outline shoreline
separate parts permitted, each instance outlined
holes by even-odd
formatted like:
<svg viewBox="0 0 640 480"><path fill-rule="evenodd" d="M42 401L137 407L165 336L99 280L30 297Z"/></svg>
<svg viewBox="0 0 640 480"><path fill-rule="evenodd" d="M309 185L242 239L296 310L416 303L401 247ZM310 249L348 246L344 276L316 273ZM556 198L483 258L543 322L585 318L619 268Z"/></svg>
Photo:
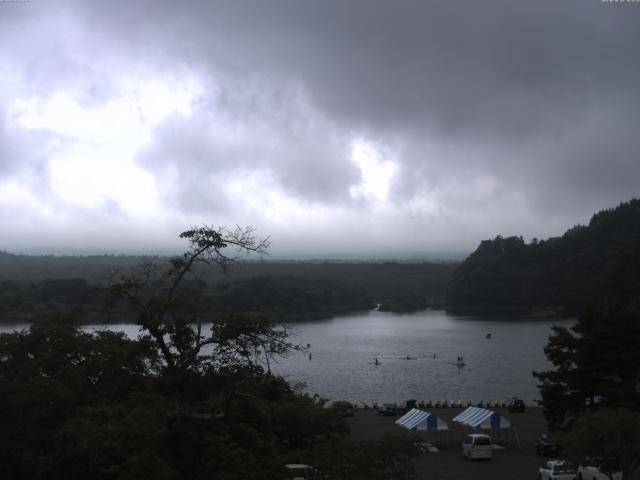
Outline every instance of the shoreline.
<svg viewBox="0 0 640 480"><path fill-rule="evenodd" d="M489 409L501 409L506 411L508 400L497 400L465 401L455 400L431 399L429 400L414 400L418 409L432 409L457 411L461 411L470 406L479 407ZM376 410L383 404L392 404L397 408L402 409L406 407L407 401L384 400L379 401L375 400L367 401L339 399L327 399L316 394L307 394L319 400L327 407L339 402L345 402L350 404L354 410ZM525 407L530 408L541 408L539 404L540 399L525 399L519 398L525 403Z"/></svg>

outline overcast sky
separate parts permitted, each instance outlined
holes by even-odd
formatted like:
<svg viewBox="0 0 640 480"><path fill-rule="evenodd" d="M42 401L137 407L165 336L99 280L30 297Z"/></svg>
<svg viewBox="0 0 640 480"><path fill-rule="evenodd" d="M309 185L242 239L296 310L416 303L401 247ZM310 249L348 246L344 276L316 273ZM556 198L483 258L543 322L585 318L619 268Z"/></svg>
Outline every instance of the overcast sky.
<svg viewBox="0 0 640 480"><path fill-rule="evenodd" d="M481 240L501 234L545 238L587 221L593 212L640 195L640 2L605 2L598 0L475 1L289 0L47 2L0 2L0 249L29 253L166 252L183 250L177 234L192 225L254 225L259 234L272 236L274 256L439 257L472 251Z"/></svg>

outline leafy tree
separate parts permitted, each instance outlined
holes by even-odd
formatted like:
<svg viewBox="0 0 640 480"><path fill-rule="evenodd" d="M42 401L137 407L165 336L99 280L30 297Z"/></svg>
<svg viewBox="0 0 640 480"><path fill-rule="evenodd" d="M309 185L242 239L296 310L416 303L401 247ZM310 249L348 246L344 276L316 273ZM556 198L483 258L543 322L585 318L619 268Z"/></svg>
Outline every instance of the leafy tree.
<svg viewBox="0 0 640 480"><path fill-rule="evenodd" d="M114 332L81 332L67 316L36 323L27 331L0 335L0 478L39 480L85 479L114 480L157 478L165 480L203 480L207 479L234 480L286 478L284 466L293 457L315 459L335 478L351 478L337 472L367 471L352 478L412 478L408 451L386 441L357 444L347 441L344 419L293 389L284 380L269 373L270 358L291 348L286 331L263 316L233 316L216 320L209 334L202 333L201 313L192 297L201 293L198 264L226 266L233 259L224 248L265 253L268 242L254 240L251 229L230 231L203 227L182 233L191 246L184 256L172 259L169 267L150 261L132 274L117 276L111 286L111 293L128 301L143 332L136 341ZM334 444L353 455L339 455L332 461L311 452L331 452Z"/></svg>
<svg viewBox="0 0 640 480"><path fill-rule="evenodd" d="M415 468L413 464L413 458L420 454L415 438L410 435L387 435L379 440L370 440L357 442L339 441L320 444L311 454L308 462L318 467L328 478L344 480L384 480L388 479L407 480L415 477Z"/></svg>
<svg viewBox="0 0 640 480"><path fill-rule="evenodd" d="M189 248L182 256L170 258L170 267L163 269L153 261L145 263L134 274L121 274L114 276L110 289L115 298L125 298L135 314L135 320L160 350L166 369L176 371L211 369L216 360L245 359L254 363L261 354L268 358L293 346L284 340L287 336L286 331L262 320L238 322L233 326L228 322L216 324L209 335L203 334L201 313L197 309L193 289L185 293L185 287L190 287L186 279L197 279L197 265L216 265L225 270L240 256L252 253L263 255L268 253L269 239L256 239L252 227L229 230L223 227L215 228L204 226L191 229L180 234L180 238L188 239ZM236 351L234 355L229 354L231 331L235 336ZM250 338L253 342L252 346L248 344ZM212 355L212 351L221 355Z"/></svg>
<svg viewBox="0 0 640 480"><path fill-rule="evenodd" d="M90 439L78 434L73 443L67 442L70 425L80 416L92 409L110 409L109 405L121 405L120 410L127 410L127 399L144 396L149 407L150 381L159 366L156 350L148 341L131 341L121 333L111 332L83 333L74 328L72 319L65 317L54 317L36 323L27 331L0 335L0 423L2 430L0 437L0 477L16 479L65 478L64 474L54 474L63 464L64 450L77 449L79 454ZM130 456L145 444L133 442L127 447L123 446ZM88 471L85 478L106 478L99 475L90 475ZM123 437L117 441L123 444ZM75 457L79 463L81 457Z"/></svg>
<svg viewBox="0 0 640 480"><path fill-rule="evenodd" d="M108 332L85 333L75 329L70 319L57 317L34 325L27 331L0 335L0 478L39 480L112 479L209 479L213 473L217 479L259 479L286 478L285 466L288 452L309 450L313 446L343 438L347 431L343 419L324 409L307 396L296 394L282 378L266 374L249 361L227 362L226 367L213 370L167 370L155 343L149 338L130 340L120 333ZM247 346L241 336L228 333L229 352L241 352Z"/></svg>
<svg viewBox="0 0 640 480"><path fill-rule="evenodd" d="M262 316L234 315L212 323L210 343L215 344L215 350L205 357L220 368L231 365L249 364L259 369L266 364L267 372L271 373L270 363L273 356L283 355L294 346L287 340L288 332L285 326L277 327L267 318Z"/></svg>
<svg viewBox="0 0 640 480"><path fill-rule="evenodd" d="M585 410L621 407L633 409L640 409L640 250L634 254L622 258L610 283L611 287L608 301L604 306L589 308L572 328L556 327L544 351L556 369L543 372L534 372L534 376L541 381L539 387L545 414L551 429L570 429L578 414Z"/></svg>
<svg viewBox="0 0 640 480"><path fill-rule="evenodd" d="M579 415L575 422L571 431L563 436L563 443L570 455L578 461L586 457L599 457L605 459L615 459L622 466L623 478L628 479L640 465L640 412L627 409L604 409L596 412L584 412ZM611 467L615 467L615 462L609 462ZM608 471L609 476L614 472Z"/></svg>

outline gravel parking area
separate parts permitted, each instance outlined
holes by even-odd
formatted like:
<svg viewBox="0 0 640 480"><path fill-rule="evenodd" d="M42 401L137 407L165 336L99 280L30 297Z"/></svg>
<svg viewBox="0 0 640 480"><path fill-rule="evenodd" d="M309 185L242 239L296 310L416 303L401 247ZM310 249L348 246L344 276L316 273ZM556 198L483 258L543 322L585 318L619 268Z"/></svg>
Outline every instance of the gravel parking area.
<svg viewBox="0 0 640 480"><path fill-rule="evenodd" d="M523 413L512 413L500 408L492 409L510 420L516 431L495 433L484 431L492 436L493 442L506 448L494 451L494 456L492 460L471 461L461 456L461 443L465 433L470 433L470 429L457 428L451 420L463 410L458 408L436 409L425 409L447 422L451 431L444 434L419 433L425 440L437 446L440 451L436 453L426 453L416 460L417 479L424 480L500 480L538 479L538 469L545 460L535 454L535 442L540 435L546 432L546 425L541 408L529 408ZM402 434L407 431L395 425L396 417L380 417L375 409L355 410L355 416L349 419L351 436L354 440L379 438L386 433ZM633 475L636 480L639 475Z"/></svg>

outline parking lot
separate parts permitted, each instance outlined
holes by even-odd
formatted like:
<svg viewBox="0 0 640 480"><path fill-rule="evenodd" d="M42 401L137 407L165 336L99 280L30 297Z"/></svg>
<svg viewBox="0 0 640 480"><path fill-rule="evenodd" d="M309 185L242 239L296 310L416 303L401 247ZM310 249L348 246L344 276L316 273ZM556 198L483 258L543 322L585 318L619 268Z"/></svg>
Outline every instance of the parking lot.
<svg viewBox="0 0 640 480"><path fill-rule="evenodd" d="M445 434L421 433L425 440L437 446L440 452L424 454L416 460L417 479L425 480L513 480L538 478L538 470L545 460L535 454L535 442L541 434L546 432L546 425L541 408L529 408L523 413L512 413L500 408L493 410L509 419L515 428L515 432L503 432L495 433L484 431L492 436L493 442L505 448L494 451L493 460L471 461L461 457L461 443L465 433L471 433L470 429L456 428L451 419L462 411L456 408L427 410L447 422L451 431ZM376 409L355 410L355 416L349 419L352 439L377 439L386 433L400 434L406 431L395 425L396 418L378 416ZM634 479L640 478L636 472Z"/></svg>

